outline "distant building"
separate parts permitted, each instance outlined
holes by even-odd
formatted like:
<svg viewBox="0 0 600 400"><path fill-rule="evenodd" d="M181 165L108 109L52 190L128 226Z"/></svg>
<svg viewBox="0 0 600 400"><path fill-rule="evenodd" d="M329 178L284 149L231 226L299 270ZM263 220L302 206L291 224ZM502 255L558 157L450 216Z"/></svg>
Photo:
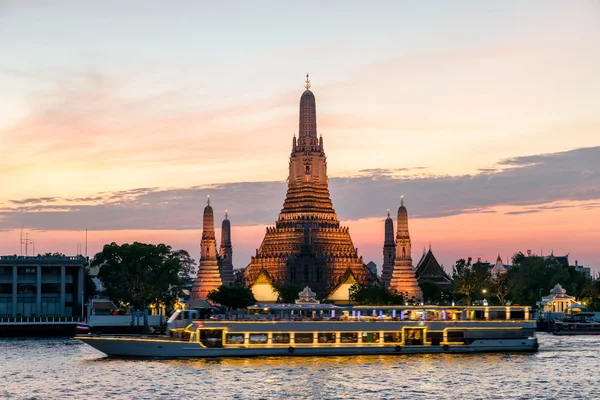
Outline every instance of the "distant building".
<svg viewBox="0 0 600 400"><path fill-rule="evenodd" d="M450 277L436 259L430 247L427 252L424 251L422 256L415 269L415 273L418 281L420 282L426 280L436 283L440 288L449 291L452 281Z"/></svg>
<svg viewBox="0 0 600 400"><path fill-rule="evenodd" d="M394 227L393 222L388 209L387 216L384 226L384 235L383 258L382 270L381 279L386 288L390 283L392 275L396 253L396 244L394 236Z"/></svg>
<svg viewBox="0 0 600 400"><path fill-rule="evenodd" d="M390 281L390 287L406 297L404 298L418 300L423 298L423 294L418 284L412 262L411 251L411 242L408 225L408 213L402 197L400 207L398 208L397 217L396 250L394 263Z"/></svg>
<svg viewBox="0 0 600 400"><path fill-rule="evenodd" d="M542 301L538 303L540 304L544 313L550 313L550 315L557 314L562 314L569 313L573 307L581 308L585 308L575 302L575 297L567 295L567 291L559 284L556 284L554 288L550 290L550 295L542 297Z"/></svg>
<svg viewBox="0 0 600 400"><path fill-rule="evenodd" d="M495 278L509 271L508 270L508 269L504 264L500 255L498 253L498 256L496 262L494 266L491 270L491 276Z"/></svg>
<svg viewBox="0 0 600 400"><path fill-rule="evenodd" d="M372 261L371 261L365 265L371 271L374 276L377 276L377 265Z"/></svg>
<svg viewBox="0 0 600 400"><path fill-rule="evenodd" d="M583 273L589 278L593 277L592 276L590 267L584 267L583 265L579 265L577 259L575 262L575 266L576 270Z"/></svg>
<svg viewBox="0 0 600 400"><path fill-rule="evenodd" d="M210 199L209 197L203 215L203 227L201 243L200 260L197 274L192 291L192 299L198 299L205 300L210 292L219 288L223 283L217 259L217 253L216 240L214 226L214 215L213 210L210 204Z"/></svg>
<svg viewBox="0 0 600 400"><path fill-rule="evenodd" d="M86 260L83 256L0 256L0 317L59 316L81 316L82 310L85 281L84 277Z"/></svg>

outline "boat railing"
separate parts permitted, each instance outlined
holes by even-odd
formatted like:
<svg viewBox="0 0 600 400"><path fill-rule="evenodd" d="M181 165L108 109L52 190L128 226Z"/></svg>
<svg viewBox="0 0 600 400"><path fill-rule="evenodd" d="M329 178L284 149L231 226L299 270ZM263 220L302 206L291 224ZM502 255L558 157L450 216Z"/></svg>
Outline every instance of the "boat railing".
<svg viewBox="0 0 600 400"><path fill-rule="evenodd" d="M308 317L249 317L226 318L226 317L210 319L209 321L220 322L233 322L237 321L242 322L339 322L337 321L346 322L407 322L411 321L416 322L484 322L516 322L531 321L531 319L517 318L508 319L504 318L459 318L453 319L431 318L429 317L424 319L420 318L383 317L383 318L370 316L352 317L318 317L314 318Z"/></svg>
<svg viewBox="0 0 600 400"><path fill-rule="evenodd" d="M31 324L55 324L76 323L81 320L81 317L75 316L23 316L15 317L9 316L11 317L0 317L0 324L30 323Z"/></svg>

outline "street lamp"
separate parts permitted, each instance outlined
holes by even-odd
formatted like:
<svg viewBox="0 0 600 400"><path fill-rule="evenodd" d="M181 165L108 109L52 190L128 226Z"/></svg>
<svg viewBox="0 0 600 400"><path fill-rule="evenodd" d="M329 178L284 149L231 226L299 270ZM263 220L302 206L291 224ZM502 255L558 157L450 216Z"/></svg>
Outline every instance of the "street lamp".
<svg viewBox="0 0 600 400"><path fill-rule="evenodd" d="M483 305L486 306L488 306L488 303L486 297L485 299L486 292L487 294L487 289L482 289L482 293L484 297L483 301Z"/></svg>

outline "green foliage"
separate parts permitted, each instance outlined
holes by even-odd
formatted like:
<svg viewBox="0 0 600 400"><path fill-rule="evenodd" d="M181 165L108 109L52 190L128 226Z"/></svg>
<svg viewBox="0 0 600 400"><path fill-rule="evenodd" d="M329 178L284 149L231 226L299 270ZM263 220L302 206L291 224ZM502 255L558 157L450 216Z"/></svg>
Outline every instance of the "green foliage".
<svg viewBox="0 0 600 400"><path fill-rule="evenodd" d="M234 275L234 280L233 285L240 286L246 286L245 275L244 277L245 268L239 268L241 269L236 269L233 271Z"/></svg>
<svg viewBox="0 0 600 400"><path fill-rule="evenodd" d="M181 295L184 282L194 271L194 261L185 250L172 251L172 247L164 244L157 245L140 243L118 245L114 242L104 246L103 250L96 254L91 265L100 267L98 276L105 288L105 294L118 303L130 304L136 309L144 309L151 304L164 304L167 308L172 306Z"/></svg>
<svg viewBox="0 0 600 400"><path fill-rule="evenodd" d="M92 275L91 277L89 270L89 267L86 266L84 270L84 290L85 302L88 302L97 292L96 285L92 279Z"/></svg>
<svg viewBox="0 0 600 400"><path fill-rule="evenodd" d="M350 300L362 305L404 305L404 297L393 289L389 289L380 284L373 284L364 286L359 284L355 284L350 289Z"/></svg>
<svg viewBox="0 0 600 400"><path fill-rule="evenodd" d="M294 304L295 300L299 298L299 292L302 290L298 286L290 284L276 285L276 289L278 293L277 303Z"/></svg>
<svg viewBox="0 0 600 400"><path fill-rule="evenodd" d="M453 267L452 284L453 292L458 296L462 297L466 304L470 306L474 297L479 297L478 294L484 289L491 285L491 275L486 266L478 262L474 264L471 264L472 259L470 256L467 260L463 259L459 259Z"/></svg>
<svg viewBox="0 0 600 400"><path fill-rule="evenodd" d="M517 253L513 258L513 265L511 269L508 273L511 289L511 295L514 302L524 305L533 305L540 300L542 295L547 295L552 288L558 283L570 294L578 298L589 296L593 296L594 288L591 279L586 277L584 273L576 270L574 266L567 267L559 263L556 259L552 257L530 256L526 257L521 253Z"/></svg>
<svg viewBox="0 0 600 400"><path fill-rule="evenodd" d="M215 290L208 292L207 299L216 304L220 304L230 309L241 309L256 304L257 301L250 289L242 286L224 286L224 285Z"/></svg>
<svg viewBox="0 0 600 400"><path fill-rule="evenodd" d="M511 288L513 284L508 273L502 273L494 279L492 279L490 286L492 295L496 296L499 305L506 305L508 297L511 292Z"/></svg>
<svg viewBox="0 0 600 400"><path fill-rule="evenodd" d="M418 283L420 288L423 293L423 299L426 303L430 304L437 303L443 300L442 298L443 294L442 290L438 284L432 281L428 280L423 280Z"/></svg>

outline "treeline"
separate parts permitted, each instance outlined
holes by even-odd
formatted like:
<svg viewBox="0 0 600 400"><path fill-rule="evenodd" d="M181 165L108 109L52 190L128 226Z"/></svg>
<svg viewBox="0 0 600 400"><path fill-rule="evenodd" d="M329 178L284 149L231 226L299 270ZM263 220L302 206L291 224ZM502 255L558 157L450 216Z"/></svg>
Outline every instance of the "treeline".
<svg viewBox="0 0 600 400"><path fill-rule="evenodd" d="M364 286L356 285L351 289L350 299L359 304L381 305L392 304L414 304L421 300L426 304L462 304L466 305L479 304L485 301L490 305L498 305L515 304L535 306L542 296L547 296L555 285L559 284L567 290L567 294L573 296L590 310L600 311L600 280L594 280L572 266L563 265L555 257L526 256L519 252L514 255L510 269L496 277L492 277L487 263L473 262L471 258L457 260L453 268L451 288L443 289L434 282L425 280L418 282L423 294L424 299L404 299L402 294L378 284Z"/></svg>

